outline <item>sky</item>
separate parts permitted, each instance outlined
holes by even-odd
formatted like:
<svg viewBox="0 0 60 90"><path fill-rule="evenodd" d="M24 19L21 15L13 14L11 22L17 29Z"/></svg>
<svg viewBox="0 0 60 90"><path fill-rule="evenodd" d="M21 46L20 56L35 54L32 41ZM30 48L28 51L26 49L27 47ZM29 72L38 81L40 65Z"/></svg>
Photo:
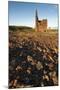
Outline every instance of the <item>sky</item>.
<svg viewBox="0 0 60 90"><path fill-rule="evenodd" d="M48 21L48 27L50 27L54 28L54 27L58 28L58 5L57 4L53 4L41 3L36 3L22 2L9 1L8 4L8 16L9 22L8 20L9 24L9 25L20 26L24 26L35 27L35 18L36 14L35 16L36 12L36 8L38 13L38 17L41 21L43 19L47 19Z"/></svg>

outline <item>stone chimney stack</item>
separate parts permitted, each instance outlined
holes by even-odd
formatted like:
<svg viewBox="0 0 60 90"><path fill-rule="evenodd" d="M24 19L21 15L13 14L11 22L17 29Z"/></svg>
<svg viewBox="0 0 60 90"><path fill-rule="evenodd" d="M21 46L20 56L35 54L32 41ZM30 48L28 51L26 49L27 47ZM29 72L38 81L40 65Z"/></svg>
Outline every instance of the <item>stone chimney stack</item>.
<svg viewBox="0 0 60 90"><path fill-rule="evenodd" d="M36 10L36 18L35 16L36 20L36 23L35 21L36 26L36 30L34 31L38 31L38 17L37 8Z"/></svg>

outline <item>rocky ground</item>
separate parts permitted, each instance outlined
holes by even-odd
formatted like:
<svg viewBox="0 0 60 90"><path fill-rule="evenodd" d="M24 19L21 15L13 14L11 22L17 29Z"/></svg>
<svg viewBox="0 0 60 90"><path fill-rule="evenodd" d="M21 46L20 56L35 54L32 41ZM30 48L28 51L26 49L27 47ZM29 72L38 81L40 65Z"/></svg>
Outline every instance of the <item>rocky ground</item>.
<svg viewBox="0 0 60 90"><path fill-rule="evenodd" d="M46 33L32 32L23 32L15 31L17 32L10 31L9 34L9 88L15 88L30 87L36 87L51 86L57 86L58 84L58 34L56 33L48 33L44 32Z"/></svg>

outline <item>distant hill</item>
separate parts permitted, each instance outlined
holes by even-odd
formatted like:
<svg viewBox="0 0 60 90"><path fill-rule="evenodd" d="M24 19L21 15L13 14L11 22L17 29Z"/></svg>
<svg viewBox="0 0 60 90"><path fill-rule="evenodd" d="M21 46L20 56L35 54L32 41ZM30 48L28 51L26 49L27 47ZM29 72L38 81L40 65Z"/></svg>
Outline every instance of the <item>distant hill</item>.
<svg viewBox="0 0 60 90"><path fill-rule="evenodd" d="M33 28L32 27L24 26L9 26L9 31L17 31L15 30L23 31L32 30Z"/></svg>

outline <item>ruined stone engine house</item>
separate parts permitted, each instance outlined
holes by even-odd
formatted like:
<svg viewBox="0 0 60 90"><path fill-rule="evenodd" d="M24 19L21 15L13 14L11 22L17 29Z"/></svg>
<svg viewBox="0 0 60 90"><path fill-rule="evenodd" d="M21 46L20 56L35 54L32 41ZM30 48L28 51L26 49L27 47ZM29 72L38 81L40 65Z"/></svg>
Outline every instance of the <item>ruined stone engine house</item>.
<svg viewBox="0 0 60 90"><path fill-rule="evenodd" d="M47 31L47 19L39 20L38 18L38 14L36 9L36 30L35 28L36 31L45 32Z"/></svg>

